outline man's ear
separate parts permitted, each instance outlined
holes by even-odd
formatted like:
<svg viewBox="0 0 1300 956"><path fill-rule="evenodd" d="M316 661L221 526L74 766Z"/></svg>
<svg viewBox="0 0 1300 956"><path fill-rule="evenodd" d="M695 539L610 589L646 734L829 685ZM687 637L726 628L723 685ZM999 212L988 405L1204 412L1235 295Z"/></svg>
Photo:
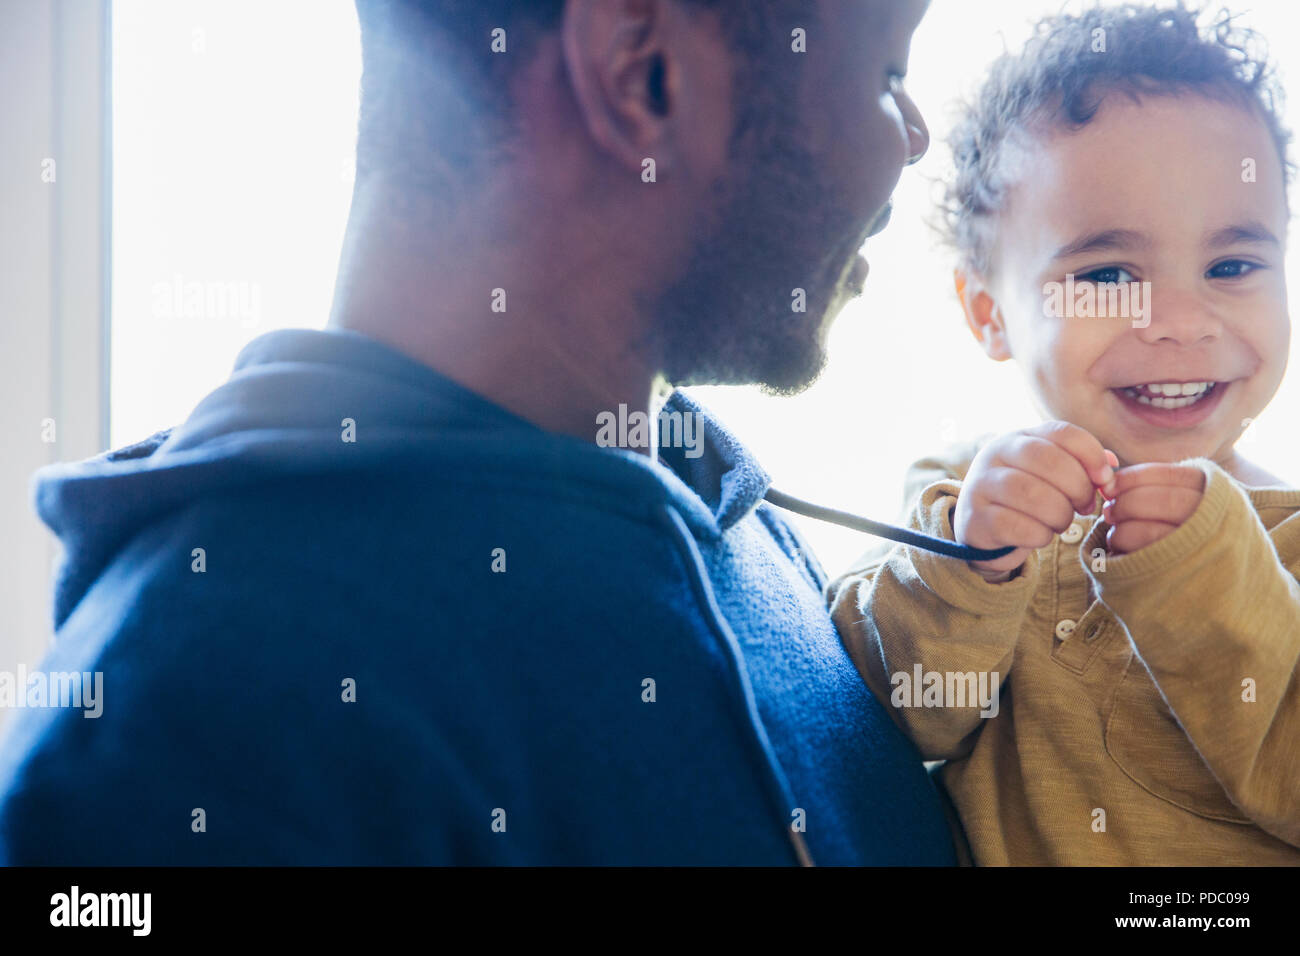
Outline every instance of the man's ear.
<svg viewBox="0 0 1300 956"><path fill-rule="evenodd" d="M1006 332L1005 321L1000 308L988 289L984 278L959 268L954 271L955 289L965 315L967 325L988 356L996 361L1005 361L1012 357Z"/></svg>
<svg viewBox="0 0 1300 956"><path fill-rule="evenodd" d="M560 29L564 59L582 120L592 139L621 165L641 172L644 159L653 157L658 171L673 163L669 121L675 107L679 67L667 41L671 33L669 5L662 0L568 0Z"/></svg>

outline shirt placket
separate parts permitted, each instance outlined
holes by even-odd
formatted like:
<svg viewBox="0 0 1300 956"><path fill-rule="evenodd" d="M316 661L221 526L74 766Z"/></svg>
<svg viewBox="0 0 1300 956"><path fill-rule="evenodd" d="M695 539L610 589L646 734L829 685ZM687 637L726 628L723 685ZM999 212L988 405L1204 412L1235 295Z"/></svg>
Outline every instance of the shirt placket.
<svg viewBox="0 0 1300 956"><path fill-rule="evenodd" d="M1054 541L1053 552L1055 571L1055 620L1052 657L1059 663L1077 673L1082 673L1096 654L1114 621L1107 608L1098 600L1089 598L1089 578L1079 558L1079 543L1087 538L1097 517L1076 515L1074 523Z"/></svg>

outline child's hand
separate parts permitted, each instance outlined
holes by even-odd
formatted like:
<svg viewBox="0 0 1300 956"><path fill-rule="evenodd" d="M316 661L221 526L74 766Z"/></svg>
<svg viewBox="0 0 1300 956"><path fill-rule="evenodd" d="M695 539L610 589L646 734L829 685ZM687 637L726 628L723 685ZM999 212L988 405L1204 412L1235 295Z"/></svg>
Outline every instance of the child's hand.
<svg viewBox="0 0 1300 956"><path fill-rule="evenodd" d="M997 560L969 562L970 567L990 582L1007 581L1033 550L1044 546L1073 523L1076 512L1086 514L1094 511L1098 487L1109 491L1117 459L1088 432L1068 423L1056 421L1006 434L986 444L972 462L960 492L952 521L957 542L985 550L1014 545L1016 550Z"/></svg>
<svg viewBox="0 0 1300 956"><path fill-rule="evenodd" d="M1165 537L1190 518L1202 499L1205 486L1205 476L1201 469L1191 465L1148 463L1129 466L1117 472L1113 492L1103 507L1102 518L1113 527L1107 532L1107 546L1111 552L1120 554L1136 551Z"/></svg>

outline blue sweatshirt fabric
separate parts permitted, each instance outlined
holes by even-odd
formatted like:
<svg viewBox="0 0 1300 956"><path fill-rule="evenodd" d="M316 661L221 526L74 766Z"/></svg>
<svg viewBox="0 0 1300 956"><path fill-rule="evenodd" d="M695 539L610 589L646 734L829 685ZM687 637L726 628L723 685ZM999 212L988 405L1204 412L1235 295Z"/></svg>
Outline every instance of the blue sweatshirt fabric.
<svg viewBox="0 0 1300 956"><path fill-rule="evenodd" d="M291 330L262 335L242 352L232 376L175 429L89 461L44 468L35 481L37 511L65 545L54 601L56 636L43 671L102 673L102 716L67 707L20 709L0 751L0 861L12 864L787 864L952 864L955 859L941 805L918 754L863 685L842 647L820 596L824 574L795 533L762 499L769 480L745 449L688 397L676 392L668 407L700 416L706 440L700 457L665 448L659 460L542 431L390 348L352 332Z"/></svg>

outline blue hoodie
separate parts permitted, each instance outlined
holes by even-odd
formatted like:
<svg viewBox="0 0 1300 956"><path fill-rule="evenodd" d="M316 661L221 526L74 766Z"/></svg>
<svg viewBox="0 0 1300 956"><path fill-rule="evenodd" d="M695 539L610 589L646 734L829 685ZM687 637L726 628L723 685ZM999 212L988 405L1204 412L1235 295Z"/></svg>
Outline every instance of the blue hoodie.
<svg viewBox="0 0 1300 956"><path fill-rule="evenodd" d="M266 334L243 350L231 379L207 397L181 427L89 461L48 467L36 476L36 508L66 549L55 590L56 638L42 669L102 674L102 715L90 719L74 708L21 709L0 753L0 860L12 864L830 864L951 864L955 858L940 802L917 753L866 689L843 650L821 598L824 574L790 527L761 499L769 479L737 441L680 392L669 408L702 417L703 454L664 448L659 460L542 431L390 348L352 332L291 330Z"/></svg>

